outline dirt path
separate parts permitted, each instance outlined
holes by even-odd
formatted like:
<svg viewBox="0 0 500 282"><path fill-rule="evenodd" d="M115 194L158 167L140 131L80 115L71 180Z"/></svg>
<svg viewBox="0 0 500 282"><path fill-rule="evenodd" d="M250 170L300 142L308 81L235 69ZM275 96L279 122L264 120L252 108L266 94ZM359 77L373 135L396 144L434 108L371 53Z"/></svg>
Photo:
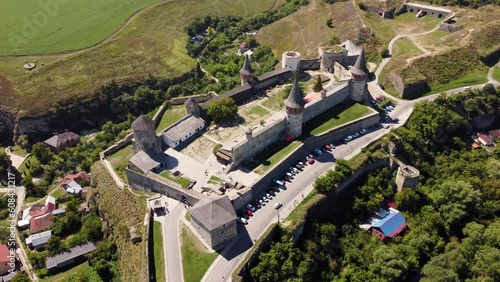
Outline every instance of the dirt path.
<svg viewBox="0 0 500 282"><path fill-rule="evenodd" d="M132 14L125 22L125 23L109 36L103 40L91 46L80 49L73 50L61 52L57 52L48 54L36 54L13 56L15 55L0 56L0 59L7 58L18 58L31 57L35 56L38 58L43 58L59 56L61 60L70 56L77 55L82 53L88 51L98 48L109 42L124 29L129 26L132 21L142 14L162 4L174 2L180 0L164 0L141 9Z"/></svg>

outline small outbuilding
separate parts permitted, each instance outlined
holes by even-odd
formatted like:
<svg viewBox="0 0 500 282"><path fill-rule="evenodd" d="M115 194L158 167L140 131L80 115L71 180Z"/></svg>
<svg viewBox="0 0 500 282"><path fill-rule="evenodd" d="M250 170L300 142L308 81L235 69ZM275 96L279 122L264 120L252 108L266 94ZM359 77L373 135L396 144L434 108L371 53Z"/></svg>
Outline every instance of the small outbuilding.
<svg viewBox="0 0 500 282"><path fill-rule="evenodd" d="M44 250L45 245L51 237L53 231L50 230L32 235L26 238L25 242L28 247L28 248L33 249L40 251Z"/></svg>
<svg viewBox="0 0 500 282"><path fill-rule="evenodd" d="M165 143L172 148L176 147L191 137L195 135L203 129L205 125L205 121L197 116L191 114L181 119L163 131L162 136Z"/></svg>

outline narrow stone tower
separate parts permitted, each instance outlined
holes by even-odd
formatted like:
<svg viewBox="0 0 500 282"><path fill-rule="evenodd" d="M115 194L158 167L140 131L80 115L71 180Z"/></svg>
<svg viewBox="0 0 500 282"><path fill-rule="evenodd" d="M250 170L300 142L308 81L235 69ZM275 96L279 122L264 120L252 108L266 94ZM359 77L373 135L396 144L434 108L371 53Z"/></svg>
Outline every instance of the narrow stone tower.
<svg viewBox="0 0 500 282"><path fill-rule="evenodd" d="M254 75L254 71L251 66L248 55L245 55L245 58L244 63L241 69L240 70L241 85L243 85L247 83L247 82L251 84L253 81Z"/></svg>
<svg viewBox="0 0 500 282"><path fill-rule="evenodd" d="M416 189L418 184L419 176L420 173L419 170L413 167L408 165L400 164L400 165L397 172L396 181L397 189L399 193L403 188L409 188Z"/></svg>
<svg viewBox="0 0 500 282"><path fill-rule="evenodd" d="M369 72L366 66L366 61L364 49L363 47L358 57L354 66L350 69L352 81L351 90L351 99L359 102L365 99L367 88L366 90L368 76Z"/></svg>
<svg viewBox="0 0 500 282"><path fill-rule="evenodd" d="M160 137L156 136L155 129L155 124L153 120L143 115L141 115L132 123L132 127L134 135L134 141L133 146L134 154L142 150L146 152L152 152L160 154L161 152L161 142Z"/></svg>
<svg viewBox="0 0 500 282"><path fill-rule="evenodd" d="M296 79L295 80L293 85L288 98L284 102L286 114L287 122L287 126L288 134L294 138L298 137L302 134L303 116L305 103L302 95L301 90Z"/></svg>

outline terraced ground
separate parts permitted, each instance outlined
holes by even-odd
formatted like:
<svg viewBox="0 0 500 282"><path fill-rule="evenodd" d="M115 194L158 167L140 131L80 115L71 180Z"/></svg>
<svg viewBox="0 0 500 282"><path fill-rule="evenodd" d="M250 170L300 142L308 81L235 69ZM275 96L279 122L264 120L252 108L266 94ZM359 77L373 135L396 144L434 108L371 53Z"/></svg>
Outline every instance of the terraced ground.
<svg viewBox="0 0 500 282"><path fill-rule="evenodd" d="M164 77L172 77L180 75L195 67L195 61L186 54L185 46L188 39L183 29L195 18L209 14L217 16L232 15L249 16L281 4L284 0L243 0L239 1L225 0L176 0L162 3L145 11L136 17L120 32L110 40L100 46L71 55L56 55L0 58L0 87L2 91L1 104L23 110L27 116L37 116L45 113L56 105L76 101L80 103L91 98L99 87L113 78L118 82L137 81L143 80L149 74ZM37 69L28 73L21 68L26 60L31 61L37 60Z"/></svg>

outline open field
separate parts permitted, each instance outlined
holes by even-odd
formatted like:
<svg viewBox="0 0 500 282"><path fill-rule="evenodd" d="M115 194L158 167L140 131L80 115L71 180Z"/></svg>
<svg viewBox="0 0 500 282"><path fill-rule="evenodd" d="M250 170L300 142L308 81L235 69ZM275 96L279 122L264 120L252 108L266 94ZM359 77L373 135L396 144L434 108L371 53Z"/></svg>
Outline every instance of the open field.
<svg viewBox="0 0 500 282"><path fill-rule="evenodd" d="M154 253L154 258L156 274L156 281L166 281L165 267L164 256L163 239L162 232L162 226L160 222L154 221L153 231Z"/></svg>
<svg viewBox="0 0 500 282"><path fill-rule="evenodd" d="M46 282L65 282L80 281L77 279L83 279L87 278L87 280L81 280L86 281L98 282L103 281L95 270L90 266L88 262L84 262L80 264L65 271L55 274L56 275L47 276L39 281Z"/></svg>
<svg viewBox="0 0 500 282"><path fill-rule="evenodd" d="M105 83L113 79L120 83L144 80L149 74L159 77L176 77L196 67L196 62L186 54L185 47L188 37L183 28L195 18L209 14L216 16L232 15L249 16L267 9L284 1L280 0L234 1L226 0L212 1L184 0L163 3L139 15L109 41L97 47L71 55L15 57L0 58L0 84L3 94L2 104L26 111L25 116L39 116L58 105L63 105L75 101L81 103L93 98L93 93ZM21 69L25 60L36 61L39 67L28 73Z"/></svg>
<svg viewBox="0 0 500 282"><path fill-rule="evenodd" d="M218 254L217 252L209 253L203 245L191 232L186 226L182 225L181 238L181 246L182 262L184 277L185 282L196 282L200 281L207 270L213 262L217 258Z"/></svg>
<svg viewBox="0 0 500 282"><path fill-rule="evenodd" d="M127 182L127 178L125 172L125 168L128 164L128 160L134 155L132 145L129 145L124 148L116 152L112 155L111 155L107 158L108 160L111 164L113 168L118 175L123 181Z"/></svg>
<svg viewBox="0 0 500 282"><path fill-rule="evenodd" d="M255 158L260 165L253 171L261 175L271 168L280 161L287 155L300 145L302 143L299 141L288 142L284 141L280 141L268 146L267 150L260 152Z"/></svg>
<svg viewBox="0 0 500 282"><path fill-rule="evenodd" d="M146 0L142 1L124 0L76 1L48 1L28 0L22 1L0 0L1 9L0 14L0 26L5 28L0 35L0 55L19 55L52 53L85 48L104 40L126 22L129 17L137 11L162 0Z"/></svg>
<svg viewBox="0 0 500 282"><path fill-rule="evenodd" d="M181 106L174 106L166 110L159 123L157 127L156 132L159 133L161 132L174 123L186 115L186 111L184 106L180 105Z"/></svg>
<svg viewBox="0 0 500 282"><path fill-rule="evenodd" d="M486 68L482 70L477 70L467 74L460 78L449 83L435 86L431 86L431 92L427 93L428 94L438 93L447 90L465 86L479 84L487 82L487 75L488 71Z"/></svg>
<svg viewBox="0 0 500 282"><path fill-rule="evenodd" d="M354 8L353 2L342 2L331 5L327 4L323 1L313 0L309 6L302 7L296 12L267 26L263 27L256 37L261 44L268 45L272 48L274 54L281 60L281 55L284 51L293 50L300 52L303 57L313 58L318 56L318 47L324 45L329 45L330 38L335 35L341 40L356 40L362 24L358 17ZM333 24L333 28L329 28L325 22L331 17Z"/></svg>
<svg viewBox="0 0 500 282"><path fill-rule="evenodd" d="M370 109L366 106L362 104L356 103L352 101L347 101L349 102L342 103L334 107L330 110L314 118L310 121L304 126L304 134L318 135L332 129L345 123L349 122L367 115L371 113Z"/></svg>

